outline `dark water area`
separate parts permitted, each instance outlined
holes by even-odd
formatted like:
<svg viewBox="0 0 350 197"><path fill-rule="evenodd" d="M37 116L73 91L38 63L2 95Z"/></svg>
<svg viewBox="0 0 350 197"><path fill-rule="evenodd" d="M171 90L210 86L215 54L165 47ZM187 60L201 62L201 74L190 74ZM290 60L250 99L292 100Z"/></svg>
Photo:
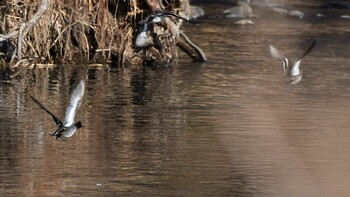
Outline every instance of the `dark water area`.
<svg viewBox="0 0 350 197"><path fill-rule="evenodd" d="M0 83L0 196L7 196L316 196L349 196L350 168L350 89L349 28L350 20L338 17L348 11L326 10L327 18L318 18L313 15L320 12L315 6L302 5L296 0L296 4L306 15L301 19L280 15L262 7L252 7L260 17L251 19L256 24L244 26L235 25L236 19L215 16L202 18L199 25L184 24L184 32L203 49L209 61L204 64L191 63L187 56L179 51L181 59L176 66L155 68L143 67L111 68L107 66L66 65L36 67L33 71L29 69L10 84ZM76 117L85 125L71 138L55 140L50 134L56 127L50 116L43 111L28 97L32 95L63 119L71 92L80 79L85 79L86 89L82 105ZM303 79L296 85L286 84L281 62L270 57L268 44L276 46L294 61L313 40L317 41L316 48L302 61ZM209 6L205 3L203 7L207 12L223 11L224 5Z"/></svg>

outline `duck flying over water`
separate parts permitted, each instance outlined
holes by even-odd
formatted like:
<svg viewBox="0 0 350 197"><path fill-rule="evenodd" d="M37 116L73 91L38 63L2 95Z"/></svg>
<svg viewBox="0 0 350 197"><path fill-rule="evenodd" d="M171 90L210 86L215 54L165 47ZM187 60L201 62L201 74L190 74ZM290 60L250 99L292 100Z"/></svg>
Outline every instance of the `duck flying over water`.
<svg viewBox="0 0 350 197"><path fill-rule="evenodd" d="M144 20L140 21L139 24L149 23L153 23L154 24L162 22L165 18L170 16L173 17L178 18L190 23L194 23L183 17L178 15L171 12L161 11L155 11L153 12L147 16L146 16Z"/></svg>
<svg viewBox="0 0 350 197"><path fill-rule="evenodd" d="M30 96L33 101L41 108L49 114L51 115L58 128L55 132L50 135L55 136L56 136L56 139L60 137L70 138L76 131L78 129L82 127L83 127L81 122L79 121L75 123L74 121L78 108L80 107L82 98L84 94L85 88L85 84L84 80L81 80L77 86L73 91L70 100L68 107L67 106L65 117L63 122L55 115L51 112L35 98L31 96Z"/></svg>
<svg viewBox="0 0 350 197"><path fill-rule="evenodd" d="M316 41L313 41L302 55L302 56L296 60L292 67L289 66L289 60L285 57L283 53L278 50L278 49L271 45L269 45L270 52L272 57L277 59L281 59L284 72L289 79L291 84L297 84L302 78L302 72L300 68L301 61L307 54L311 52L311 51L314 47L316 43Z"/></svg>

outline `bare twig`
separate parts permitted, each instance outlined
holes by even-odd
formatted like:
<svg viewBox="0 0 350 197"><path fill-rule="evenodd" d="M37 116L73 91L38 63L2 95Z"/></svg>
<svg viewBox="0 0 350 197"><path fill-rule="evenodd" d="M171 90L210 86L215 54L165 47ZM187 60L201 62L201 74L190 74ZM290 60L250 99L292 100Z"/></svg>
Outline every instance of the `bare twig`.
<svg viewBox="0 0 350 197"><path fill-rule="evenodd" d="M25 63L23 64L28 64L29 63L29 59L25 58L26 59L23 59L17 62L16 63L13 67L14 68L18 67L20 64Z"/></svg>
<svg viewBox="0 0 350 197"><path fill-rule="evenodd" d="M59 34L56 38L51 44L49 47L50 48L54 46L61 37L62 34L69 28L73 26L78 22L76 21L71 24L67 26L60 32L59 33Z"/></svg>
<svg viewBox="0 0 350 197"><path fill-rule="evenodd" d="M36 24L37 24L43 14L45 13L49 6L51 0L42 0L41 4L38 10L30 20L20 27L20 32L18 36L18 51L17 49L18 56L18 60L22 59L21 58L21 54L22 40L34 26Z"/></svg>
<svg viewBox="0 0 350 197"><path fill-rule="evenodd" d="M45 13L49 6L51 0L42 0L41 4L38 10L34 15L29 21L25 23L25 28L23 34L24 37L34 25L40 20L41 16Z"/></svg>
<svg viewBox="0 0 350 197"><path fill-rule="evenodd" d="M17 53L17 59L20 60L21 60L22 47L22 43L23 33L25 27L25 23L22 23L19 29L18 38Z"/></svg>
<svg viewBox="0 0 350 197"><path fill-rule="evenodd" d="M13 31L10 33L5 35L1 34L0 35L0 42L1 42L10 38L15 37L18 35L18 31Z"/></svg>

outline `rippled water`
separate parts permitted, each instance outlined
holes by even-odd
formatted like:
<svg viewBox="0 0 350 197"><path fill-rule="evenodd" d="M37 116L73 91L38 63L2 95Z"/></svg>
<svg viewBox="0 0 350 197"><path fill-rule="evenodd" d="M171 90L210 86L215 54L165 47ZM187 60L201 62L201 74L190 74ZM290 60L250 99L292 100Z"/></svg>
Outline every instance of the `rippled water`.
<svg viewBox="0 0 350 197"><path fill-rule="evenodd" d="M182 59L176 67L155 68L128 68L118 69L105 66L72 66L36 67L33 72L29 70L11 85L0 84L0 195L5 196L156 196L349 196L350 168L350 67L348 38L348 28L350 21L334 17L330 19L318 19L311 16L303 20L265 13L262 8L253 26L236 26L233 19L210 17L203 19L200 25L185 24L185 31L206 53L209 61L204 64L194 64L182 53ZM63 118L72 88L81 79L86 79L86 94L77 117L85 125L73 137L65 140L56 140L49 135L56 127L51 118L29 99L29 95L35 96L59 116ZM270 57L267 46L271 44L284 51L287 57L297 58L313 39L318 41L316 47L302 63L303 79L299 84L293 86L285 82L280 62ZM310 14L317 12L313 7L302 7ZM216 5L211 10L220 10L225 5ZM204 4L207 9L211 6Z"/></svg>

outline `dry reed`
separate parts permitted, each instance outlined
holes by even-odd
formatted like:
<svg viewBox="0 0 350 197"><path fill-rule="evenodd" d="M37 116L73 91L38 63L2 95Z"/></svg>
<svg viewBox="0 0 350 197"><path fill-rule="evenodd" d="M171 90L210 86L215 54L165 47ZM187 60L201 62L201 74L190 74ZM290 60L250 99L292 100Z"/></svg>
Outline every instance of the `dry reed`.
<svg viewBox="0 0 350 197"><path fill-rule="evenodd" d="M143 19L146 15L156 10L168 9L179 14L188 13L188 0L78 0L74 1L68 0L45 0L49 3L48 9L37 19L36 23L29 27L28 22L35 18L44 1L30 0L9 0L0 6L0 33L3 40L7 34L12 38L9 39L16 47L20 46L16 53L18 62L21 58L29 58L43 63L78 62L100 63L109 62L118 65L123 65L131 63L138 64L147 61L151 61L160 64L173 62L177 57L176 46L179 28L181 24L178 19L167 19L163 25L156 26L154 31L158 34L164 49L161 53L151 47L136 52L133 42L137 33L138 26L138 22Z"/></svg>

